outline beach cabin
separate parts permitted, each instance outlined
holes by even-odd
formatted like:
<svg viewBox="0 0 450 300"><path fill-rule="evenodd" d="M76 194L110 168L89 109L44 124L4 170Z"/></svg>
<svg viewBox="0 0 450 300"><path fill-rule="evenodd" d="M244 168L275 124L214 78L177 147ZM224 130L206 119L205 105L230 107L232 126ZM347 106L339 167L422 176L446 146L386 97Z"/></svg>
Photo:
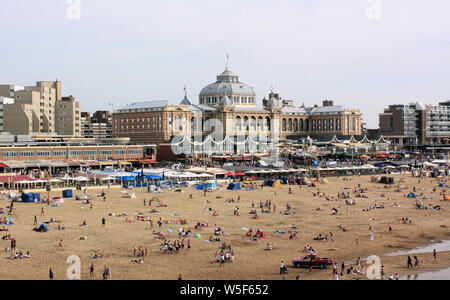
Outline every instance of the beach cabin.
<svg viewBox="0 0 450 300"><path fill-rule="evenodd" d="M40 195L41 194L35 193L23 193L21 197L22 202L27 203L41 202Z"/></svg>
<svg viewBox="0 0 450 300"><path fill-rule="evenodd" d="M227 189L230 190L241 190L241 184L239 183L230 183Z"/></svg>

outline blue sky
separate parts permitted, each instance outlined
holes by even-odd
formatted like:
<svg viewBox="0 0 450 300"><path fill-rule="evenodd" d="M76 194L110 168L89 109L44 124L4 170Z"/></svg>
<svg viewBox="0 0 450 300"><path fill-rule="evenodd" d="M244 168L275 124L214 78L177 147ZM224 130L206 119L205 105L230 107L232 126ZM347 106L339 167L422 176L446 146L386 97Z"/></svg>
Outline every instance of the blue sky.
<svg viewBox="0 0 450 300"><path fill-rule="evenodd" d="M165 99L177 104L183 97L183 86L187 85L190 100L196 102L201 88L214 81L217 74L223 71L229 52L231 69L240 75L241 81L253 86L260 100L269 93L271 85L284 98L293 99L296 104L319 105L323 99L330 99L347 107L361 108L368 128L377 128L379 115L388 104L418 101L431 104L450 99L450 0L379 0L380 19L369 19L367 11L376 5L376 0L287 0L280 1L252 0L237 1L185 0L154 1L150 0L81 0L80 19L70 20L67 11L72 4L65 0L2 0L0 15L1 21L0 38L3 42L0 48L1 59L0 84L12 83L30 85L39 80L62 80L65 95L73 95L81 102L84 112L107 108L110 101L117 108L132 102Z"/></svg>

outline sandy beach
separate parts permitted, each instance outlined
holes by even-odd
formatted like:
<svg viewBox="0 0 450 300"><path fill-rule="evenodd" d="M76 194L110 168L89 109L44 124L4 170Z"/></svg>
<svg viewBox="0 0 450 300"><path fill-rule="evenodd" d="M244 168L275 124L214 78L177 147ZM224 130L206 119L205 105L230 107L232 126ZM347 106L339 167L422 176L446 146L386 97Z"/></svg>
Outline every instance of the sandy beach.
<svg viewBox="0 0 450 300"><path fill-rule="evenodd" d="M340 267L343 262L355 264L357 257L365 258L371 255L379 255L385 268L386 278L390 274L404 275L421 273L450 267L450 252L439 252L437 262L433 262L432 254L416 254L421 262L418 268L408 270L406 256L385 256L389 253L427 245L433 241L450 240L450 202L440 201L443 188L437 187L438 180L424 177L420 182L409 174L393 175L405 187L396 192L396 187L371 182L371 177L327 178L328 183L315 187L284 185L280 188L260 187L252 191L228 191L225 186L204 196L202 191L197 191L193 187L185 189L183 193L171 191L151 195L141 188L128 192L137 194L135 199L122 198L121 188L116 187L109 189L105 186L106 200L95 196L101 192L101 188L88 189L87 194L93 198L93 208L74 199L67 199L58 207L51 207L41 203L14 203L14 225L6 227L10 230L0 235L11 234L17 241L16 251L31 251L32 258L20 259L6 259L10 255L4 249L10 246L10 240L2 240L0 279L48 279L49 268L53 269L56 279L66 279L67 257L78 254L82 262L81 279L102 279L103 265L110 265L113 279L126 279L175 280L180 273L185 280L280 280L279 265L283 259L289 270L288 279L294 279L298 274L302 280L317 279L332 280L332 266L325 270L314 269L310 274L309 269L297 269L292 266L292 259L306 254L303 250L306 245L312 246L320 257L331 257ZM191 237L192 249L181 249L177 254L160 254L161 242L151 233L161 231L168 240L178 240L177 230L181 227L191 229L194 234L201 233L201 238ZM219 250L222 242L230 243L235 253L235 261L222 267L214 259L215 252ZM252 208L252 200L256 205L270 199L276 206L276 212L261 214L259 219L253 219L249 212ZM257 242L250 241L241 228L263 229L268 237ZM132 263L134 245L149 249L144 264ZM48 224L49 232L41 233L32 231L35 215L40 222L52 219L62 222ZM227 236L219 236L221 242L206 242L210 236L214 236L214 224L219 224ZM416 200L422 198L422 193L427 197L422 201L428 209L429 204L442 206L441 210L430 209L420 210L415 208ZM137 212L153 218L153 229L148 222L127 222L126 218L134 220ZM187 225L170 224L156 225L160 217L169 220L187 219ZM277 230L289 231L292 224L297 225L298 235L296 240L289 240L289 234L276 233ZM345 199L336 199L339 192L349 192L356 205L345 205ZM335 241L313 241L318 234L329 235L332 231ZM366 198L355 197L352 191L359 186L363 189L367 188ZM154 197L158 197L168 207L157 207L155 201L150 208L147 203ZM340 279L368 279L361 275L344 275ZM197 222L210 224L208 228L193 230ZM385 208L366 211L376 201ZM287 204L291 205L294 215L283 215ZM406 198L415 185L417 199ZM106 257L93 259L90 255L96 250ZM95 265L95 277L89 277L89 266ZM330 200L312 194L319 191L329 196ZM374 231L374 241L369 241L369 225ZM273 251L263 251L268 243L273 243ZM226 203L227 198L237 200L240 195L240 203ZM413 222L405 225L400 221L404 216ZM60 223L67 227L63 232L55 229ZM240 209L240 216L234 216L233 211L237 205ZM10 203L2 199L1 206L5 209ZM52 196L61 197L61 191L53 191ZM217 212L219 216L212 216L207 207ZM82 191L74 191L74 197L83 195ZM330 213L334 207L338 210L337 216ZM104 227L101 222L103 216L107 220ZM158 209L157 213L150 213L150 209ZM63 239L63 247L56 246ZM85 220L88 226L79 226ZM340 229L340 224L346 228L345 232ZM46 214L41 216L42 206ZM173 230L172 234L167 233L169 228ZM129 216L118 217L109 214ZM389 223L393 229L389 233Z"/></svg>

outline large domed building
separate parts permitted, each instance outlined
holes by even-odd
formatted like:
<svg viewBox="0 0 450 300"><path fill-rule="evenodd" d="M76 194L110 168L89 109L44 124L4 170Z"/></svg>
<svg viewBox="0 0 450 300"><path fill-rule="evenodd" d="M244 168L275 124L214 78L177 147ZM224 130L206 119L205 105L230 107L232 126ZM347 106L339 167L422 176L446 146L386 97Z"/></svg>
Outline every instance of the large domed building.
<svg viewBox="0 0 450 300"><path fill-rule="evenodd" d="M232 105L243 106L256 106L256 94L253 89L253 88L246 84L239 81L239 76L236 74L230 71L229 67L227 66L224 72L217 76L217 81L203 88L199 96L199 103L201 104L214 105L212 106L220 105L221 98L226 95L231 101Z"/></svg>
<svg viewBox="0 0 450 300"><path fill-rule="evenodd" d="M257 95L252 87L240 81L238 75L232 72L227 64L224 72L218 75L215 82L208 85L199 92L199 102L190 101L186 93L184 98L176 104L171 104L166 100L134 103L117 111L113 117L113 126L114 134L119 137L124 136L131 138L131 142L138 143L173 143L175 138L184 137L183 142L200 148L207 144L216 148L208 152L215 153L223 153L250 151L254 145L246 145L243 150L236 150L237 145L233 140L249 141L278 138L283 139L295 139L306 136L320 136L324 137L360 135L362 131L361 114L357 109L346 109L341 106L334 105L333 101L324 101L322 106L315 105L310 107L300 106L294 106L293 101L284 99L272 92L267 99L257 100ZM211 134L222 134L224 141L216 137L211 141Z"/></svg>

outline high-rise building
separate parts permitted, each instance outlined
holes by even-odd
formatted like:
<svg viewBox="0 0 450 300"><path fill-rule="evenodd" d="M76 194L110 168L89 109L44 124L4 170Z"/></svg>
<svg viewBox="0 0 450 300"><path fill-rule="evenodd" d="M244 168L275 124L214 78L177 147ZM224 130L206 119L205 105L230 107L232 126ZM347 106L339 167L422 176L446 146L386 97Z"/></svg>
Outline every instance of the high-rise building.
<svg viewBox="0 0 450 300"><path fill-rule="evenodd" d="M58 135L78 137L82 137L81 128L81 118L80 103L76 101L72 95L68 97L64 97L59 101L56 102L56 130Z"/></svg>
<svg viewBox="0 0 450 300"><path fill-rule="evenodd" d="M27 135L38 136L42 135L51 136L61 135L80 136L80 103L75 101L72 97L62 98L62 83L57 80L55 81L43 81L37 82L35 86L0 85L0 96L6 97L14 99L14 103L8 103L3 106L3 128L5 132L9 132L14 135Z"/></svg>
<svg viewBox="0 0 450 300"><path fill-rule="evenodd" d="M82 123L82 127L81 129L83 137L95 139L96 141L100 141L104 139L112 138L112 116L110 111L95 111L92 115L88 112L82 112L81 117Z"/></svg>
<svg viewBox="0 0 450 300"><path fill-rule="evenodd" d="M4 122L3 118L4 114L4 107L2 107L6 104L12 104L14 103L14 99L12 98L1 96L0 97L0 132L4 132L4 128L3 126Z"/></svg>
<svg viewBox="0 0 450 300"><path fill-rule="evenodd" d="M417 145L445 145L450 144L450 101L440 103L436 106L430 105L425 105L421 103L413 103L406 105L391 105L380 114L379 119L379 133L392 141L399 146L406 145L412 146Z"/></svg>

